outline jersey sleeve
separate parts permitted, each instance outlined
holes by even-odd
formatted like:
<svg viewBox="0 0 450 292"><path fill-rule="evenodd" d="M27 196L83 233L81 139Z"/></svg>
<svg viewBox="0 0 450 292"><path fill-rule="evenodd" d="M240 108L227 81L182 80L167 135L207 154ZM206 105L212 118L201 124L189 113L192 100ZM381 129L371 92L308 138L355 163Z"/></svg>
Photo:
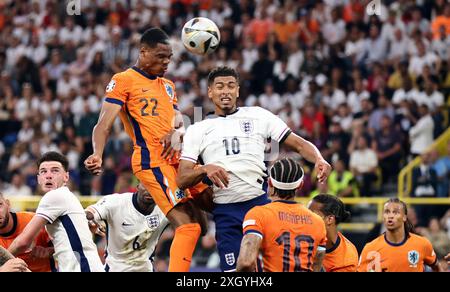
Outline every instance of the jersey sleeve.
<svg viewBox="0 0 450 292"><path fill-rule="evenodd" d="M194 124L187 128L186 132L183 138L183 147L181 156L180 160L187 160L196 163L200 154L201 150L202 132L197 125Z"/></svg>
<svg viewBox="0 0 450 292"><path fill-rule="evenodd" d="M267 138L271 137L270 138L275 140L280 143L284 142L284 141L289 135L292 132L285 122L271 112L261 108L261 116L263 117L267 124Z"/></svg>
<svg viewBox="0 0 450 292"><path fill-rule="evenodd" d="M62 216L67 209L66 206L65 193L56 190L46 193L39 203L38 207L36 211L36 216L39 216L47 220L51 225L58 217Z"/></svg>
<svg viewBox="0 0 450 292"><path fill-rule="evenodd" d="M261 237L262 239L264 236L264 216L262 208L258 207L253 207L246 215L243 224L243 233L244 235L249 234L254 234Z"/></svg>
<svg viewBox="0 0 450 292"><path fill-rule="evenodd" d="M425 245L424 252L424 263L429 266L433 266L436 262L437 261L437 257L435 252L431 243L428 239L424 238L424 247Z"/></svg>
<svg viewBox="0 0 450 292"><path fill-rule="evenodd" d="M121 106L127 101L129 94L129 90L131 83L130 79L125 72L121 72L123 73L118 73L114 75L109 83L106 88L105 93L105 102L116 104Z"/></svg>
<svg viewBox="0 0 450 292"><path fill-rule="evenodd" d="M368 264L367 255L367 246L365 246L362 251L360 256L359 259L357 270L357 272L367 272L367 262Z"/></svg>
<svg viewBox="0 0 450 292"><path fill-rule="evenodd" d="M114 212L116 207L120 206L119 200L114 196L116 195L107 195L101 199L96 203L87 208L91 208L96 211L99 216L101 221L102 220L107 221Z"/></svg>

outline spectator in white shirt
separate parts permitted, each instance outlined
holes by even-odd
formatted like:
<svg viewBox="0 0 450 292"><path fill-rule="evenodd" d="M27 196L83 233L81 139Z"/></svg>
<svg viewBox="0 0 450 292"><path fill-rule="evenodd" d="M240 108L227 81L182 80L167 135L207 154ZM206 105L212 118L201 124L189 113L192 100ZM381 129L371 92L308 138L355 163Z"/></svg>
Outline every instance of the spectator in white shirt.
<svg viewBox="0 0 450 292"><path fill-rule="evenodd" d="M258 99L260 104L263 108L267 109L276 114L284 105L283 101L278 93L274 92L274 87L273 82L272 80L268 80L265 85L264 88L264 93L260 95Z"/></svg>
<svg viewBox="0 0 450 292"><path fill-rule="evenodd" d="M34 34L31 38L31 42L30 46L27 47L27 51L26 54L37 66L41 65L48 55L48 51L47 47L41 44L38 36Z"/></svg>
<svg viewBox="0 0 450 292"><path fill-rule="evenodd" d="M331 11L331 20L325 23L322 27L322 32L323 36L327 43L332 45L336 44L340 42L345 38L346 34L345 23L342 19L341 15L339 15L339 10L336 8Z"/></svg>
<svg viewBox="0 0 450 292"><path fill-rule="evenodd" d="M410 152L416 156L421 154L425 152L428 147L433 143L434 122L429 112L428 106L425 104L419 105L419 110L420 118L414 126L410 128L409 133L410 140L411 146Z"/></svg>
<svg viewBox="0 0 450 292"><path fill-rule="evenodd" d="M378 165L378 161L377 156L375 151L368 147L368 143L367 139L363 134L358 138L357 145L357 149L350 153L350 161L349 165L352 172L354 176L357 180L360 186L361 196L371 196L371 186L373 182L377 179L376 173L376 169Z"/></svg>
<svg viewBox="0 0 450 292"><path fill-rule="evenodd" d="M422 75L423 67L428 64L431 68L436 69L436 65L439 60L438 56L433 52L429 51L427 53L425 45L422 41L417 44L418 55L411 58L409 68L409 72L415 75L416 76Z"/></svg>
<svg viewBox="0 0 450 292"><path fill-rule="evenodd" d="M24 179L23 175L19 172L15 172L12 176L11 183L10 185L6 187L3 193L6 197L19 196L31 196L32 194L31 188L24 183Z"/></svg>
<svg viewBox="0 0 450 292"><path fill-rule="evenodd" d="M423 91L419 93L417 103L420 104L426 104L431 112L435 112L439 110L442 105L443 107L444 103L444 95L440 92L437 90L438 86L437 81L435 78L427 78L429 79L425 79L424 87L424 91Z"/></svg>
<svg viewBox="0 0 450 292"><path fill-rule="evenodd" d="M370 95L368 91L364 89L364 85L362 79L356 79L354 82L354 90L349 93L347 99L348 104L350 107L353 114L357 113L361 111L361 100L370 98Z"/></svg>
<svg viewBox="0 0 450 292"><path fill-rule="evenodd" d="M82 28L74 23L74 19L70 17L67 17L65 21L65 25L59 32L59 39L62 43L66 43L67 41L71 41L75 44L78 45L80 41L81 41L83 36L83 32Z"/></svg>

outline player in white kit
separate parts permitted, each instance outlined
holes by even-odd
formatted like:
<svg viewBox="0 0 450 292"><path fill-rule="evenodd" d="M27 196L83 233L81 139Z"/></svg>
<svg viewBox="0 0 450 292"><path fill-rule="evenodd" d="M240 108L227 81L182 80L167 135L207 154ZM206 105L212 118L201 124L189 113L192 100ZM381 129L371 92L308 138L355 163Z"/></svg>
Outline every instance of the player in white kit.
<svg viewBox="0 0 450 292"><path fill-rule="evenodd" d="M58 265L58 271L63 272L99 272L104 271L103 266L99 257L96 246L92 239L92 235L89 229L88 222L85 216L84 210L77 197L68 189L66 185L69 179L68 166L68 161L66 157L56 152L47 152L38 160L38 183L42 190L46 192L40 201L35 215L22 232L13 242L9 247L9 251L14 255L20 254L31 248L32 243L44 225L53 243L55 251L54 257Z"/></svg>
<svg viewBox="0 0 450 292"><path fill-rule="evenodd" d="M324 159L317 148L313 144L294 134L284 122L269 111L259 107L237 107L236 103L239 93L239 85L238 74L234 69L226 67L219 67L210 72L208 79L208 95L215 105L215 117L196 123L188 128L183 139L183 148L177 178L177 184L181 190L189 187L203 180L208 179L214 184L214 199L215 206L213 213L216 226L216 237L221 263L221 270L226 271L235 271L242 235L242 223L246 212L255 206L266 204L269 200L263 186L264 180L267 176L264 160L266 142L268 138L283 144L297 152L315 165L319 182L324 182L331 171L331 167ZM195 167L199 158L205 163L202 167Z"/></svg>
<svg viewBox="0 0 450 292"><path fill-rule="evenodd" d="M162 233L169 223L164 214L155 203L152 197L143 186L139 183L137 192L133 193L112 194L104 197L97 203L86 208L86 217L97 228L101 226L101 221L105 221L107 241L105 268L106 272L153 272L153 258L157 243Z"/></svg>

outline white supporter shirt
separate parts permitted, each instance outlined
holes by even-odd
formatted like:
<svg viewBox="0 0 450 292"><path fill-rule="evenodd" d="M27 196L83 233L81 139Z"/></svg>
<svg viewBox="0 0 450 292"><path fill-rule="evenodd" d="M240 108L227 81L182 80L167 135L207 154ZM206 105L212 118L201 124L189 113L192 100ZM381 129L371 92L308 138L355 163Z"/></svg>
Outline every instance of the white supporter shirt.
<svg viewBox="0 0 450 292"><path fill-rule="evenodd" d="M283 141L291 132L286 123L272 113L260 107L241 107L235 112L227 116L208 119L196 123L188 128L185 135L181 159L196 162L200 156L205 164L213 164L223 167L230 175L230 182L227 188L221 189L214 186L214 203L223 204L248 201L264 194L262 187L263 179L266 175L266 167L264 163L266 140L270 138L277 142Z"/></svg>
<svg viewBox="0 0 450 292"><path fill-rule="evenodd" d="M107 243L106 270L113 272L153 272L152 256L156 248L157 243L162 233L169 223L163 212L156 205L153 211L148 215L144 215L137 210L137 194L129 193L115 194L106 196L98 202L90 207L96 211L102 220L107 224Z"/></svg>
<svg viewBox="0 0 450 292"><path fill-rule="evenodd" d="M76 196L66 187L60 188L47 192L40 201L35 215L42 217L48 221L46 228L48 233L52 239L55 251L54 257L58 264L58 271L63 272L104 272L103 266L99 257L96 246L92 239L92 235L89 229L88 224L84 210Z"/></svg>

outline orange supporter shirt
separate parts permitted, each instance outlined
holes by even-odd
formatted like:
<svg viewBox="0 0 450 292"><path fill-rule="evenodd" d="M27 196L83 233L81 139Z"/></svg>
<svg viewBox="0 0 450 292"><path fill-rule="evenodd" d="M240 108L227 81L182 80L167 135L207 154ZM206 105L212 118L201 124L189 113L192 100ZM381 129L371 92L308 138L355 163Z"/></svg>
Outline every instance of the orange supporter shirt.
<svg viewBox="0 0 450 292"><path fill-rule="evenodd" d="M134 145L134 149L132 157L132 164L134 173L143 170L161 166L170 163L161 157L163 149L160 139L170 131L174 126L175 111L177 109L177 100L174 83L167 79L149 75L145 72L135 67L133 67L125 71L114 75L111 80L106 89L106 95L105 102L113 103L122 106L120 117L124 125L125 130L132 140Z"/></svg>
<svg viewBox="0 0 450 292"><path fill-rule="evenodd" d="M359 272L421 272L425 271L425 265L433 265L437 262L437 257L429 240L416 234L412 234L399 244L390 243L386 238L384 233L377 238L365 246L361 254L358 269Z"/></svg>
<svg viewBox="0 0 450 292"><path fill-rule="evenodd" d="M263 258L263 268L265 272L280 272L313 271L313 261L319 247L324 249L326 244L326 231L324 222L320 217L309 210L302 205L292 201L279 200L263 206L258 206L253 208L246 214L243 225L244 234L255 234L262 237L261 251Z"/></svg>
<svg viewBox="0 0 450 292"><path fill-rule="evenodd" d="M9 247L19 234L21 234L24 229L34 216L34 213L26 212L21 212L15 213L11 212L12 217L13 221L13 228L10 233L4 234L0 234L0 246L1 246L7 249ZM51 272L50 259L34 259L29 252L19 255L18 257L24 260L27 264L29 269L33 272ZM47 233L44 228L40 232L38 236L35 240L35 246L48 247L52 246L51 241Z"/></svg>
<svg viewBox="0 0 450 292"><path fill-rule="evenodd" d="M338 237L336 242L332 248L326 251L325 257L323 261L323 266L326 272L356 272L358 265L358 253L356 247L346 238L338 231Z"/></svg>

